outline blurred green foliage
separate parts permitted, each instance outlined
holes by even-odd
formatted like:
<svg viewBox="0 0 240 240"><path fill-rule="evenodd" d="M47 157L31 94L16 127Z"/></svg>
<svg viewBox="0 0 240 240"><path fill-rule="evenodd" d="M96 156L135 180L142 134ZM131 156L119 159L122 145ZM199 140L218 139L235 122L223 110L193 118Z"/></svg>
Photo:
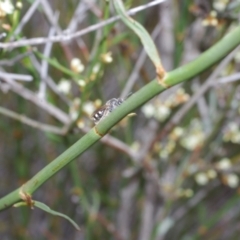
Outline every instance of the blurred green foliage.
<svg viewBox="0 0 240 240"><path fill-rule="evenodd" d="M154 239L239 239L239 162L240 156L239 147L240 141L239 114L240 114L238 77L240 66L240 53L238 49L219 69L215 65L191 81L169 90L152 100L136 112L138 116L126 118L110 132L111 138L106 137L52 178L34 194L34 199L45 203L53 209L69 216L80 225L82 230L78 232L66 221L58 217L49 215L37 209L19 208L12 208L0 213L0 239L117 239L121 240L134 239L145 240ZM138 37L120 22L120 20L97 28L93 31L67 41L49 42L39 45L30 43L14 48L0 49L0 98L1 102L0 139L0 192L3 196L20 186L80 138L93 124L90 118L91 113L111 98L120 96L123 91L135 92L155 77L155 71L149 59L145 58L141 65L140 58L142 47ZM134 16L151 34L157 28L158 36L155 41L166 69L173 69L195 58L219 40L239 23L240 5L239 0L225 1L220 0L186 1L170 0L152 7L145 8ZM106 1L29 1L14 2L12 11L4 13L6 5L0 5L0 19L1 34L1 42L28 40L36 38L70 34L90 27L116 15L110 3ZM192 106L188 105L209 79L212 73L216 73L214 79L209 83L206 91L198 97ZM125 3L128 9L147 4L149 1L136 1L130 0ZM35 127L22 120L22 116L37 122ZM19 81L19 76L32 76L32 81ZM9 116L4 109L20 115L13 117ZM5 73L19 74L18 76L2 75ZM49 126L48 131L44 131L43 124ZM17 87L10 84L11 81L18 83ZM129 81L133 81L132 86L128 88ZM31 96L27 97L27 92L31 91ZM44 105L36 104L35 99ZM53 105L54 109L46 110ZM54 126L59 131L57 135Z"/></svg>

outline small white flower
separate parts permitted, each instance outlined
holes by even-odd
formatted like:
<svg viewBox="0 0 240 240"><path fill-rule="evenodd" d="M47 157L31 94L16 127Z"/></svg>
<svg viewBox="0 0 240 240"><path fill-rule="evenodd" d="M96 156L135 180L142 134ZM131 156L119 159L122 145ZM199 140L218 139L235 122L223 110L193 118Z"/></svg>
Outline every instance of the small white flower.
<svg viewBox="0 0 240 240"><path fill-rule="evenodd" d="M69 110L70 116L72 120L76 120L78 116L79 110L80 105L81 101L79 98L75 98L72 103L72 105L71 105Z"/></svg>
<svg viewBox="0 0 240 240"><path fill-rule="evenodd" d="M217 12L215 11L211 11L209 15L202 21L202 25L205 26L217 26L219 22L217 18Z"/></svg>
<svg viewBox="0 0 240 240"><path fill-rule="evenodd" d="M215 170L211 169L207 171L207 175L209 179L215 179L217 176L217 174Z"/></svg>
<svg viewBox="0 0 240 240"><path fill-rule="evenodd" d="M201 172L199 174L198 172L195 176L195 181L200 185L206 185L208 182L209 181L207 175L205 173Z"/></svg>
<svg viewBox="0 0 240 240"><path fill-rule="evenodd" d="M231 139L232 142L238 144L236 143L240 143L240 132L239 131L234 134L233 135Z"/></svg>
<svg viewBox="0 0 240 240"><path fill-rule="evenodd" d="M16 4L16 7L20 9L22 9L22 2L18 1Z"/></svg>
<svg viewBox="0 0 240 240"><path fill-rule="evenodd" d="M198 119L193 119L191 122L189 129L181 140L181 142L180 142L183 147L190 151L194 150L198 147L201 147L204 142L205 138L204 132L203 132L201 123L200 122Z"/></svg>
<svg viewBox="0 0 240 240"><path fill-rule="evenodd" d="M229 187L234 188L238 187L239 181L239 177L235 174L228 174L226 177L227 183Z"/></svg>
<svg viewBox="0 0 240 240"><path fill-rule="evenodd" d="M63 93L65 94L69 94L69 93L71 89L71 82L68 80L61 80L58 85L58 90Z"/></svg>
<svg viewBox="0 0 240 240"><path fill-rule="evenodd" d="M81 79L77 81L78 85L81 87L85 87L86 86L86 82L82 79Z"/></svg>
<svg viewBox="0 0 240 240"><path fill-rule="evenodd" d="M169 107L168 107L163 104L162 104L156 108L154 116L155 116L155 118L161 122L162 122L169 116L171 112Z"/></svg>
<svg viewBox="0 0 240 240"><path fill-rule="evenodd" d="M77 125L79 129L81 129L85 127L85 124L83 120L81 119L77 121Z"/></svg>
<svg viewBox="0 0 240 240"><path fill-rule="evenodd" d="M85 68L83 64L82 64L80 59L76 58L73 58L71 61L70 66L72 70L73 71L77 73L79 73L83 72L84 68Z"/></svg>
<svg viewBox="0 0 240 240"><path fill-rule="evenodd" d="M164 148L162 149L161 149L159 153L159 157L165 159L166 160L169 156L169 152Z"/></svg>
<svg viewBox="0 0 240 240"><path fill-rule="evenodd" d="M98 108L102 106L102 100L98 99L97 98L94 102L95 107Z"/></svg>
<svg viewBox="0 0 240 240"><path fill-rule="evenodd" d="M107 52L107 53L101 55L101 58L104 63L111 63L113 61L112 54L111 52Z"/></svg>
<svg viewBox="0 0 240 240"><path fill-rule="evenodd" d="M172 153L175 148L176 144L176 142L172 140L170 140L167 144L165 148L166 148L166 150L170 153L168 154Z"/></svg>
<svg viewBox="0 0 240 240"><path fill-rule="evenodd" d="M173 139L176 140L180 138L184 133L184 129L180 127L175 127L172 132L170 136L172 140Z"/></svg>
<svg viewBox="0 0 240 240"><path fill-rule="evenodd" d="M7 15L5 14L12 14L14 10L14 6L12 4L10 0L1 0L0 3L0 17L3 17Z"/></svg>
<svg viewBox="0 0 240 240"><path fill-rule="evenodd" d="M77 119L78 115L78 110L77 112L74 108L74 110L70 111L70 116L73 121L75 121Z"/></svg>
<svg viewBox="0 0 240 240"><path fill-rule="evenodd" d="M95 107L93 103L91 102L85 102L83 105L83 110L87 115L91 116L91 114L95 111Z"/></svg>
<svg viewBox="0 0 240 240"><path fill-rule="evenodd" d="M182 139L181 141L181 145L186 148L186 149L190 151L194 150L198 147L202 145L204 140L204 135L202 134L197 134L193 135L194 134L187 136Z"/></svg>
<svg viewBox="0 0 240 240"><path fill-rule="evenodd" d="M149 118L153 117L153 116L155 112L155 106L154 108L153 104L149 103L147 104L146 104L141 108L143 109L141 109L145 116L145 117Z"/></svg>
<svg viewBox="0 0 240 240"><path fill-rule="evenodd" d="M94 65L93 70L92 70L94 74L98 73L100 69L100 64L98 63Z"/></svg>
<svg viewBox="0 0 240 240"><path fill-rule="evenodd" d="M226 142L232 141L230 142L234 143L240 143L240 130L238 124L234 122L230 122L227 127L225 131L224 130L223 139Z"/></svg>
<svg viewBox="0 0 240 240"><path fill-rule="evenodd" d="M224 11L229 1L230 0L215 0L213 3L213 5L214 9L220 12Z"/></svg>
<svg viewBox="0 0 240 240"><path fill-rule="evenodd" d="M217 163L217 168L220 170L226 170L230 168L231 168L232 164L230 160L231 159L225 158L224 158Z"/></svg>

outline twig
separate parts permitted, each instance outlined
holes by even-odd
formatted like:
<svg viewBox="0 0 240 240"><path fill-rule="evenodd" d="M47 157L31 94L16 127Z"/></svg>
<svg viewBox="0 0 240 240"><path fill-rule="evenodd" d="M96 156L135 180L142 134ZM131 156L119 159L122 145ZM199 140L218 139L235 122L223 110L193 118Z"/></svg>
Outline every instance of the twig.
<svg viewBox="0 0 240 240"><path fill-rule="evenodd" d="M20 54L13 58L9 60L7 59L1 60L0 63L1 66L12 66L22 59L32 54L32 51L28 51L28 52L21 54Z"/></svg>
<svg viewBox="0 0 240 240"><path fill-rule="evenodd" d="M67 34L75 32L77 30L78 24L80 24L86 17L86 12L89 8L89 7L86 3L81 1L78 5L68 26L66 30L63 31L64 34L68 33ZM79 37L74 40L77 42L77 43L80 50L86 59L88 59L89 53L87 45L85 43L81 37Z"/></svg>
<svg viewBox="0 0 240 240"><path fill-rule="evenodd" d="M29 75L19 74L12 73L0 72L0 78L11 78L15 80L28 81L32 81L33 79L33 77Z"/></svg>
<svg viewBox="0 0 240 240"><path fill-rule="evenodd" d="M117 228L118 228L121 235L124 240L130 239L132 226L132 219L133 213L135 209L135 196L139 187L139 180L137 179L133 179L128 185L121 190L120 199L120 205L118 213Z"/></svg>
<svg viewBox="0 0 240 240"><path fill-rule="evenodd" d="M140 232L138 239L141 240L151 239L151 235L153 228L154 224L155 206L155 199L157 195L155 188L155 184L153 182L149 181L148 181L145 188L145 200L141 219Z"/></svg>
<svg viewBox="0 0 240 240"><path fill-rule="evenodd" d="M57 94L69 107L71 103L69 99L63 94L59 91L57 86L53 79L49 76L48 76L44 79L43 79L48 85L51 90L56 94ZM39 74L41 74L41 66L36 57L34 56L36 55L31 55L30 58L31 62Z"/></svg>
<svg viewBox="0 0 240 240"><path fill-rule="evenodd" d="M68 41L78 37L96 30L105 26L121 18L118 16L114 16L114 17L91 26L79 31L75 33L71 33L66 35L63 34L55 36L49 38L39 37L41 38L24 39L17 41L5 43L0 43L0 48L5 48L3 49L9 48L13 48L30 45L38 45L43 44L49 42L59 42ZM141 6L132 9L127 12L129 15L133 15L138 12L146 9L147 8L152 7L156 5L165 1L167 0L156 0Z"/></svg>
<svg viewBox="0 0 240 240"><path fill-rule="evenodd" d="M233 74L229 76L223 77L218 79L218 81L212 82L212 86L218 87L219 84L232 83L230 82L239 81L240 79L240 73L236 73L234 74Z"/></svg>
<svg viewBox="0 0 240 240"><path fill-rule="evenodd" d="M96 218L101 225L111 234L113 235L114 239L119 240L123 240L121 236L119 231L116 228L112 222L111 222L104 216L100 213L97 213L96 216Z"/></svg>
<svg viewBox="0 0 240 240"><path fill-rule="evenodd" d="M24 16L21 20L16 29L15 30L13 35L15 36L19 34L24 26L29 20L32 16L36 10L41 1L42 0L37 0L33 2L33 3Z"/></svg>
<svg viewBox="0 0 240 240"><path fill-rule="evenodd" d="M42 123L39 122L31 119L21 114L16 113L12 111L2 107L0 107L0 114L2 114L9 117L19 121L32 127L39 129L43 131L45 131L61 135L64 135L65 133L65 126L64 128L60 128L50 125Z"/></svg>
<svg viewBox="0 0 240 240"><path fill-rule="evenodd" d="M203 124L204 126L204 130L206 134L208 134L210 133L212 128L212 124L210 116L209 108L205 99L204 96L200 96L197 102L197 104L198 110L202 119ZM192 88L195 94L198 91L201 86L197 77L193 82L192 84Z"/></svg>
<svg viewBox="0 0 240 240"><path fill-rule="evenodd" d="M61 110L57 108L49 103L42 99L41 100L31 91L25 88L20 84L17 83L17 82L10 78L6 78L2 79L10 86L10 89L19 95L28 100L29 100L46 111L47 112L63 123L67 125L71 122L71 120L69 116Z"/></svg>
<svg viewBox="0 0 240 240"><path fill-rule="evenodd" d="M41 4L44 10L44 12L48 20L51 25L59 35L62 34L62 31L60 27L57 22L58 17L59 15L58 13L56 17L56 13L55 15L51 7L51 6L48 1L44 0L41 0ZM53 34L52 36L48 36L48 38L54 37Z"/></svg>
<svg viewBox="0 0 240 240"><path fill-rule="evenodd" d="M67 29L63 32L66 33L72 33L76 31L77 29L78 24L82 22L85 18L86 16L86 12L89 8L89 6L84 2L80 1L74 13L72 18L69 23Z"/></svg>
<svg viewBox="0 0 240 240"><path fill-rule="evenodd" d="M48 74L48 69L49 65L46 59L42 59L41 71L40 74L43 81L41 81L39 88L39 94L38 94L40 98L45 98L46 94L46 83L48 83L44 80L47 78ZM52 47L53 44L50 42L48 42L45 47L43 53L43 55L47 58L49 58L51 53ZM56 29L55 27L51 27L48 36L51 37L56 33ZM59 14L55 14L54 19L56 21L58 20Z"/></svg>
<svg viewBox="0 0 240 240"><path fill-rule="evenodd" d="M98 18L102 18L103 13L102 12L96 5L95 2L87 0L84 0L84 2L88 5L91 12Z"/></svg>

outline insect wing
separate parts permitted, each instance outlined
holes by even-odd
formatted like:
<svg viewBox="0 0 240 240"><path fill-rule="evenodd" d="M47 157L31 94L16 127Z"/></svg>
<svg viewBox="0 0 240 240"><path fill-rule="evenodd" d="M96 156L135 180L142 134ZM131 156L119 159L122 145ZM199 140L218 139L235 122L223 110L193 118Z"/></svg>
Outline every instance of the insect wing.
<svg viewBox="0 0 240 240"><path fill-rule="evenodd" d="M123 100L119 98L120 99L112 98L114 99L110 99L106 104L106 105L108 108L109 112L111 112L120 105L122 104Z"/></svg>

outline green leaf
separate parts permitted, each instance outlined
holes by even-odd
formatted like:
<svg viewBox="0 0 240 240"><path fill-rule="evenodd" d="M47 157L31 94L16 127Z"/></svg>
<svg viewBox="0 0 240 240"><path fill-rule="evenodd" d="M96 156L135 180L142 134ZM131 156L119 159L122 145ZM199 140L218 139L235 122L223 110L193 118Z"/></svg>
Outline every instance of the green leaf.
<svg viewBox="0 0 240 240"><path fill-rule="evenodd" d="M156 47L150 35L149 34L142 25L130 17L126 14L124 6L121 0L113 0L113 3L115 8L117 12L120 16L123 22L136 33L139 37L143 45L146 52L156 68L158 73L165 70L163 70L160 57Z"/></svg>
<svg viewBox="0 0 240 240"><path fill-rule="evenodd" d="M53 215L59 216L64 218L68 220L76 229L80 231L80 229L78 225L70 218L68 216L61 213L55 211L51 209L46 205L40 202L36 201L34 201L34 206L35 206Z"/></svg>
<svg viewBox="0 0 240 240"><path fill-rule="evenodd" d="M27 206L27 203L23 201L16 203L12 206L15 207Z"/></svg>
<svg viewBox="0 0 240 240"><path fill-rule="evenodd" d="M83 77L79 74L75 73L62 65L58 62L58 60L54 58L52 59L46 57L42 54L36 50L34 50L35 54L40 58L45 60L52 66L58 69L64 73L74 78L79 78Z"/></svg>

